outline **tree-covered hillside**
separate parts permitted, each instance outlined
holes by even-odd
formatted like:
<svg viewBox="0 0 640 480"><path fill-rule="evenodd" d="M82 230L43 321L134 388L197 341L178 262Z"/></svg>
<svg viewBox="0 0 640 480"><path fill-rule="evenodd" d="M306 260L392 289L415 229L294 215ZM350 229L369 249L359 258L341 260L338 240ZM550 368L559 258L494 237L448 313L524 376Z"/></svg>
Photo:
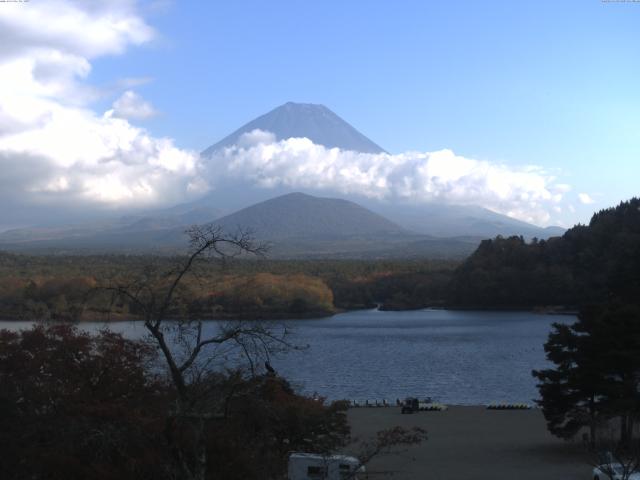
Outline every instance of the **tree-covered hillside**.
<svg viewBox="0 0 640 480"><path fill-rule="evenodd" d="M309 260L289 261L265 259L228 259L224 262L214 260L197 263L198 278L186 279L179 293L183 310L174 313L199 318L294 318L329 315L337 311L374 307L378 304L387 309L410 309L443 304L446 288L457 262L440 260L370 261L348 260ZM99 320L109 318L135 318L139 312L126 302L112 305L109 295L98 287L109 286L117 280L138 278L142 275L159 275L174 268L179 257L126 255L56 256L33 256L9 254L0 251L0 319L31 320Z"/></svg>
<svg viewBox="0 0 640 480"><path fill-rule="evenodd" d="M449 303L460 306L525 307L559 305L568 307L617 299L627 302L638 302L640 298L640 198L634 198L615 207L603 210L594 214L588 226L578 225L569 230L561 237L526 242L522 237L498 238L483 241L476 251L457 269L450 284Z"/></svg>

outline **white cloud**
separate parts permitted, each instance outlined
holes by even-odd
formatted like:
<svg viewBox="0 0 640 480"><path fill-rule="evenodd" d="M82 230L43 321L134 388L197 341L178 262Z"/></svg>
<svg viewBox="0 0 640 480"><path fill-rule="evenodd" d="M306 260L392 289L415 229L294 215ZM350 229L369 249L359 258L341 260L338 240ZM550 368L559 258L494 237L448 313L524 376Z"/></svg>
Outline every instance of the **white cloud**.
<svg viewBox="0 0 640 480"><path fill-rule="evenodd" d="M136 119L143 120L157 115L157 112L153 106L142 98L139 94L131 90L126 90L113 104L113 116L126 119Z"/></svg>
<svg viewBox="0 0 640 480"><path fill-rule="evenodd" d="M100 92L86 82L91 70L91 61L100 56L124 53L129 46L142 44L154 40L155 32L140 15L135 0L53 0L46 2L6 3L0 9L0 168L3 172L0 193L0 203L19 197L24 204L54 204L71 208L105 206L171 204L208 189L200 173L198 154L177 148L171 139L154 137L145 130L130 124L127 118L145 118L155 113L153 107L132 91L126 91L114 104L114 110L103 114L93 111L90 104ZM125 83L130 86L147 81L142 79L126 79Z"/></svg>
<svg viewBox="0 0 640 480"><path fill-rule="evenodd" d="M65 52L80 58L92 58L109 54L122 54L129 45L139 45L150 41L156 34L137 12L137 2L133 0L50 0L46 2L31 2L27 5L18 3L5 3L0 10L0 57L22 56L37 51Z"/></svg>
<svg viewBox="0 0 640 480"><path fill-rule="evenodd" d="M588 205L595 203L595 199L594 201L587 193L579 193L578 196L579 201L583 204Z"/></svg>
<svg viewBox="0 0 640 480"><path fill-rule="evenodd" d="M569 187L565 184L554 184L555 178L539 167L529 166L521 168L462 157L449 150L430 152L410 152L394 155L385 153L369 154L325 148L305 138L292 138L276 142L268 132L255 131L242 137L237 145L218 152L212 164L226 166L226 175L250 181L263 187L285 187L315 190L328 190L345 194L355 194L378 199L417 202L441 202L480 205L522 220L540 224L549 223L551 207L559 205Z"/></svg>
<svg viewBox="0 0 640 480"><path fill-rule="evenodd" d="M417 202L438 201L463 204L476 204L524 220L542 224L547 223L554 206L559 206L570 186L556 183L554 177L538 167L516 167L463 157L449 150L433 152L408 152L400 154L367 154L326 148L301 137L278 141L268 132L255 131L241 139L237 145L217 154L221 163L212 162L214 172L205 172L197 154L177 148L171 139L155 137L128 120L146 118L155 112L154 108L131 89L149 79L125 79L116 84L126 91L105 114L95 112L90 105L102 93L88 83L93 60L104 55L123 54L129 47L151 42L156 34L140 15L135 0L51 0L47 2L7 3L0 7L0 170L0 204L16 206L16 199L31 205L53 204L73 208L85 208L171 204L206 191L210 182L225 182L236 179L267 187L279 186L366 196L372 198Z"/></svg>

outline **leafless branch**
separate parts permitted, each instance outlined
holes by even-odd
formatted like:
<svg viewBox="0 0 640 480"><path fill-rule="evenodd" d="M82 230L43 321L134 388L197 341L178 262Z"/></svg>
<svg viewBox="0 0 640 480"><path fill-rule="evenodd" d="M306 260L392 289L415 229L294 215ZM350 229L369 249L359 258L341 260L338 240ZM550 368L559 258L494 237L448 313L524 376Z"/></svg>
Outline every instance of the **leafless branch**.
<svg viewBox="0 0 640 480"><path fill-rule="evenodd" d="M106 289L115 296L126 300L144 315L144 324L164 358L177 394L176 408L173 417L178 425L186 422L195 438L192 465L185 463L184 452L176 451L176 457L185 478L204 480L206 473L206 454L203 423L218 414L211 402L201 401L203 397L216 397L208 390L216 386L203 381L211 375L206 369L212 357L202 359L205 348L230 344L240 348L248 361L251 369L255 374L255 359L262 355L268 358L269 352L290 347L285 338L288 332L285 328L275 332L258 323L252 324L240 321L223 325L211 334L205 334L202 322L180 317L168 326L166 321L170 315L175 315L179 289L188 274L197 276L196 266L208 258L227 259L245 255L261 257L265 255L268 246L256 242L252 232L240 229L234 234L227 234L217 225L192 226L186 232L190 239L189 252L175 267L162 274L150 268L146 269L139 278L109 285ZM171 341L182 345L183 357L170 346ZM167 436L170 440L174 436L169 430ZM177 330L172 335L173 325Z"/></svg>

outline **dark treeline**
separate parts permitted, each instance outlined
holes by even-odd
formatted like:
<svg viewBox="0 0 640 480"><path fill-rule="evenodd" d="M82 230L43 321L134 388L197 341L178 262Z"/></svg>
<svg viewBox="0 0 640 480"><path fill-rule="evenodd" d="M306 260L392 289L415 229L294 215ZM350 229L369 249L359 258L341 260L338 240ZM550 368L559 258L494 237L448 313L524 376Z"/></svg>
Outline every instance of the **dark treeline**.
<svg viewBox="0 0 640 480"><path fill-rule="evenodd" d="M105 330L93 336L68 325L37 326L19 333L0 330L0 441L3 453L0 457L1 478L24 479L74 479L126 480L191 478L182 474L182 464L191 465L195 460L187 455L192 451L193 433L185 422L169 414L175 406L175 392L165 376L151 374L146 366L158 360L156 349L145 343L125 339L120 335ZM350 437L344 401L330 403L296 394L284 379L271 375L245 376L239 370L207 374L200 378L197 385L199 398L204 396L211 405L211 413L206 421L208 470L206 478L257 479L283 478L289 450L328 452L345 444Z"/></svg>
<svg viewBox="0 0 640 480"><path fill-rule="evenodd" d="M624 302L636 302L640 294L640 199L634 198L615 207L595 213L588 226L578 225L567 231L562 237L527 242L521 237L499 238L483 241L476 251L455 272L450 287L449 304L461 306L492 307L511 307L560 306L574 308L585 304L607 302L614 298Z"/></svg>
<svg viewBox="0 0 640 480"><path fill-rule="evenodd" d="M281 318L329 315L338 311L380 306L385 309L410 309L443 304L447 285L458 262L437 260L377 261L335 260L230 260L223 261L212 260L199 262L197 277L187 280L180 292L181 308L175 315L202 318ZM134 306L121 299L114 305L108 293L99 288L145 273L167 271L176 262L176 258L156 256L101 255L83 256L31 256L0 253L0 318L31 320L103 320L107 318L131 318L138 314Z"/></svg>

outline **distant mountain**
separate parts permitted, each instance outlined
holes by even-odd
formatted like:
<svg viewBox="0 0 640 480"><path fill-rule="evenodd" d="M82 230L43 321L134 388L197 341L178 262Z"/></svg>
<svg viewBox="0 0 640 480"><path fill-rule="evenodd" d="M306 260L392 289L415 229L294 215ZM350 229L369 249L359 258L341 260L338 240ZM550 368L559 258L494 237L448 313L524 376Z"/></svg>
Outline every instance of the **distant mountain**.
<svg viewBox="0 0 640 480"><path fill-rule="evenodd" d="M211 206L221 203L212 199L149 212L145 215L132 215L107 222L46 228L25 228L0 233L0 248L14 251L71 252L85 252L174 253L185 248L188 242L183 230L194 224L215 223L231 234L240 229L248 229L254 232L257 239L271 242L270 257L281 258L462 258L472 252L482 239L497 236L522 235L526 238L546 238L555 232L502 216L478 207L460 207L444 205L390 206L377 208L377 212L345 199L316 197L302 193L290 193L251 205L226 216L220 216L220 210Z"/></svg>
<svg viewBox="0 0 640 480"><path fill-rule="evenodd" d="M194 203L180 205L171 208L149 212L145 215L131 216L129 218L131 222L122 227L122 230L135 231L170 229L189 226L195 224L202 224L209 223L223 215L224 211L218 208L212 207L205 204L198 204Z"/></svg>
<svg viewBox="0 0 640 480"><path fill-rule="evenodd" d="M343 199L315 197L301 193L291 193L258 203L216 220L209 219L205 222L221 226L228 233L233 234L239 229L250 229L259 241L270 242L269 258L348 258L371 259L402 258L463 258L474 250L480 239L474 238L440 239L410 232L384 217L357 204ZM69 253L123 252L132 253L175 253L186 249L187 240L184 230L186 225L176 226L177 219L193 214L193 209L177 208L155 217L126 217L109 227L98 230L89 228L61 228L54 231L27 229L0 234L0 249L15 251Z"/></svg>
<svg viewBox="0 0 640 480"><path fill-rule="evenodd" d="M548 238L558 236L562 236L567 230L568 229L558 226L549 226L544 228L544 230L546 233L546 237L540 236L537 237L539 238Z"/></svg>
<svg viewBox="0 0 640 480"><path fill-rule="evenodd" d="M392 220L407 229L418 233L438 237L458 237L465 236L487 238L492 238L499 235L505 236L518 235L530 239L535 237L542 239L562 235L566 230L560 227L550 227L544 228L506 216L478 206L471 206L440 204L435 203L416 205L394 205L369 202L365 205Z"/></svg>
<svg viewBox="0 0 640 480"><path fill-rule="evenodd" d="M546 229L499 214L478 206L469 206L438 204L411 205L385 204L368 200L364 205L407 229L417 233L438 237L456 237L460 236L490 238L497 236L522 235L526 238L545 238L562 234L565 230L558 227ZM202 152L203 157L209 156L217 150L236 144L242 134L258 129L269 131L275 134L277 140L293 137L306 137L317 144L368 153L380 153L384 150L326 107L322 105L289 102L253 120ZM237 203L237 192L229 186L223 196L227 202ZM261 201L266 193L261 195L252 188L242 192L249 196L251 202ZM213 204L214 197L218 192L214 192L210 199Z"/></svg>
<svg viewBox="0 0 640 480"><path fill-rule="evenodd" d="M231 233L239 229L250 229L258 240L271 242L269 256L276 258L351 258L372 259L429 257L434 258L462 258L472 252L479 242L479 238L458 238L440 239L414 233L403 228L384 217L356 203L342 199L317 197L301 193L290 193L250 206L213 222Z"/></svg>
<svg viewBox="0 0 640 480"><path fill-rule="evenodd" d="M129 245L139 238L143 244L145 236L163 238L168 231L183 230L192 225L210 223L222 215L223 211L217 208L195 204L182 205L166 209L149 211L144 214L132 214L98 222L91 222L51 227L26 227L8 230L0 233L0 248L5 244L28 244L45 243L63 245L66 241L70 246L83 245L109 245L113 237L117 239L119 234L126 234L128 238L119 240L125 245Z"/></svg>
<svg viewBox="0 0 640 480"><path fill-rule="evenodd" d="M206 149L202 152L202 156L207 157L219 149L236 144L241 135L257 129L271 132L280 140L296 137L306 137L315 143L330 148L336 147L341 149L369 153L378 153L385 152L382 148L369 139L329 109L323 105L288 102L253 120L238 129L220 141Z"/></svg>
<svg viewBox="0 0 640 480"><path fill-rule="evenodd" d="M25 227L13 229L0 233L0 248L5 244L25 244L37 241L48 241L83 238L97 235L122 225L118 223L109 222L103 223L90 223L75 225L45 226L39 227Z"/></svg>
<svg viewBox="0 0 640 480"><path fill-rule="evenodd" d="M252 230L258 237L270 240L301 237L320 238L378 235L400 235L409 233L386 218L350 201L333 198L322 198L300 193L291 193L256 204L216 220L215 223L228 231L232 231L243 228Z"/></svg>

